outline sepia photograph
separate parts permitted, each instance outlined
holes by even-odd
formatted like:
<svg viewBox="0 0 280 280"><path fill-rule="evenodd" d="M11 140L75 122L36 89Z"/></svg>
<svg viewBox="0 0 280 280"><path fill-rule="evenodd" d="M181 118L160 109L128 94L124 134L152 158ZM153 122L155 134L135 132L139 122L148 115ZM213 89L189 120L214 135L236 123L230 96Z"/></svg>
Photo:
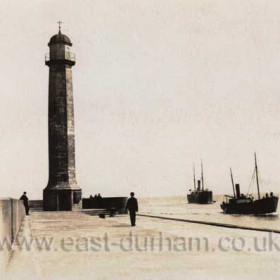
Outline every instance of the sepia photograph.
<svg viewBox="0 0 280 280"><path fill-rule="evenodd" d="M30 279L35 280L144 280L182 279L199 280L274 280L280 277L280 215L278 204L280 187L280 0L161 0L0 0L0 217L0 280Z"/></svg>

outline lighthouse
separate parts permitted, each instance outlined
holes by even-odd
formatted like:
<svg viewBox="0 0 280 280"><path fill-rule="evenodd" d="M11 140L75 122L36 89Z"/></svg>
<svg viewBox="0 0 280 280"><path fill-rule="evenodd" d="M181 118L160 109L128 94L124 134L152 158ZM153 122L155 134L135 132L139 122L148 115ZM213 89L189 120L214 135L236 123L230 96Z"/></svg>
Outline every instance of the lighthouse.
<svg viewBox="0 0 280 280"><path fill-rule="evenodd" d="M48 129L49 151L49 178L47 186L43 192L43 209L46 211L69 211L81 208L81 202L82 192L76 181L75 160L75 145L74 122L74 106L73 97L72 74L72 69L76 61L75 54L71 52L72 43L68 36L61 33L61 22L59 22L59 29L58 34L52 36L48 44L49 48L49 52L45 58L45 63L49 68L49 89L48 112Z"/></svg>

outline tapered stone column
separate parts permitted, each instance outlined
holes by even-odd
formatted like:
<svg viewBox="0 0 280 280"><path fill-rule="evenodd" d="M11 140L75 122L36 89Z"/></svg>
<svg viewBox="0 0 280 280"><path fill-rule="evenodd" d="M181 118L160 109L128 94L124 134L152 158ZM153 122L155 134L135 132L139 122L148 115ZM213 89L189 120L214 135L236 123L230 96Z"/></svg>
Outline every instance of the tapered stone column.
<svg viewBox="0 0 280 280"><path fill-rule="evenodd" d="M48 184L43 193L43 208L47 211L69 211L81 208L81 196L82 198L81 188L77 185L75 170L75 145L74 122L74 109L73 98L72 75L72 68L75 64L75 55L69 50L72 45L70 40L67 36L62 34L59 27L59 33L53 36L48 45L51 51L46 56L45 64L49 67L49 118L48 122L49 138L49 179Z"/></svg>

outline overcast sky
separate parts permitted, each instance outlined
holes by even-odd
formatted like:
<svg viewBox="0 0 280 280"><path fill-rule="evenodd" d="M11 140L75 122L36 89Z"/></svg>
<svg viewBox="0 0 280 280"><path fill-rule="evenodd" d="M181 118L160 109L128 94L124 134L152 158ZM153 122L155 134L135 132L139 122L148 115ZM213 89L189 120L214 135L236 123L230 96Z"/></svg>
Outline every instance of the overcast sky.
<svg viewBox="0 0 280 280"><path fill-rule="evenodd" d="M62 32L71 38L77 62L73 69L76 146L76 165L77 179L85 197L99 192L104 196L123 196L134 190L137 196L184 195L193 184L192 163L196 162L197 178L200 172L200 158L204 161L205 184L218 194L231 193L229 166L233 168L235 182L240 182L243 192L247 191L254 167L253 152L257 151L261 180L261 190L278 192L280 187L280 1L208 0L181 1L177 0L123 0L55 1L23 0L13 1L1 0L0 19L0 134L0 196L18 197L22 191L27 191L30 198L40 198L48 180L48 68L44 63L44 57L50 37L58 31L57 21L63 21Z"/></svg>

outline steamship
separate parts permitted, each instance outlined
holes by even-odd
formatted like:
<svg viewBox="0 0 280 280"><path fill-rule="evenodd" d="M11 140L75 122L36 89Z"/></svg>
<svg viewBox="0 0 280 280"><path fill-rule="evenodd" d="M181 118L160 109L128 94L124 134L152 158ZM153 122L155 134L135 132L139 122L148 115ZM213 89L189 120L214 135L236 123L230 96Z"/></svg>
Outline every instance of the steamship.
<svg viewBox="0 0 280 280"><path fill-rule="evenodd" d="M194 178L194 188L192 191L190 188L189 193L187 196L188 203L205 204L209 204L213 203L213 196L212 191L208 189L204 189L204 185L203 166L201 161L201 180L199 180L197 181L197 185L196 187L195 169L193 166Z"/></svg>
<svg viewBox="0 0 280 280"><path fill-rule="evenodd" d="M278 197L271 192L270 194L266 193L266 195L261 199L259 184L258 171L256 155L255 153L255 164L254 175L256 175L257 188L258 192L258 198L256 199L251 195L246 195L240 194L240 188L239 184L234 184L232 170L230 169L232 185L233 189L233 196L226 195L222 204L221 203L221 207L225 214L264 214L276 212L278 204Z"/></svg>

